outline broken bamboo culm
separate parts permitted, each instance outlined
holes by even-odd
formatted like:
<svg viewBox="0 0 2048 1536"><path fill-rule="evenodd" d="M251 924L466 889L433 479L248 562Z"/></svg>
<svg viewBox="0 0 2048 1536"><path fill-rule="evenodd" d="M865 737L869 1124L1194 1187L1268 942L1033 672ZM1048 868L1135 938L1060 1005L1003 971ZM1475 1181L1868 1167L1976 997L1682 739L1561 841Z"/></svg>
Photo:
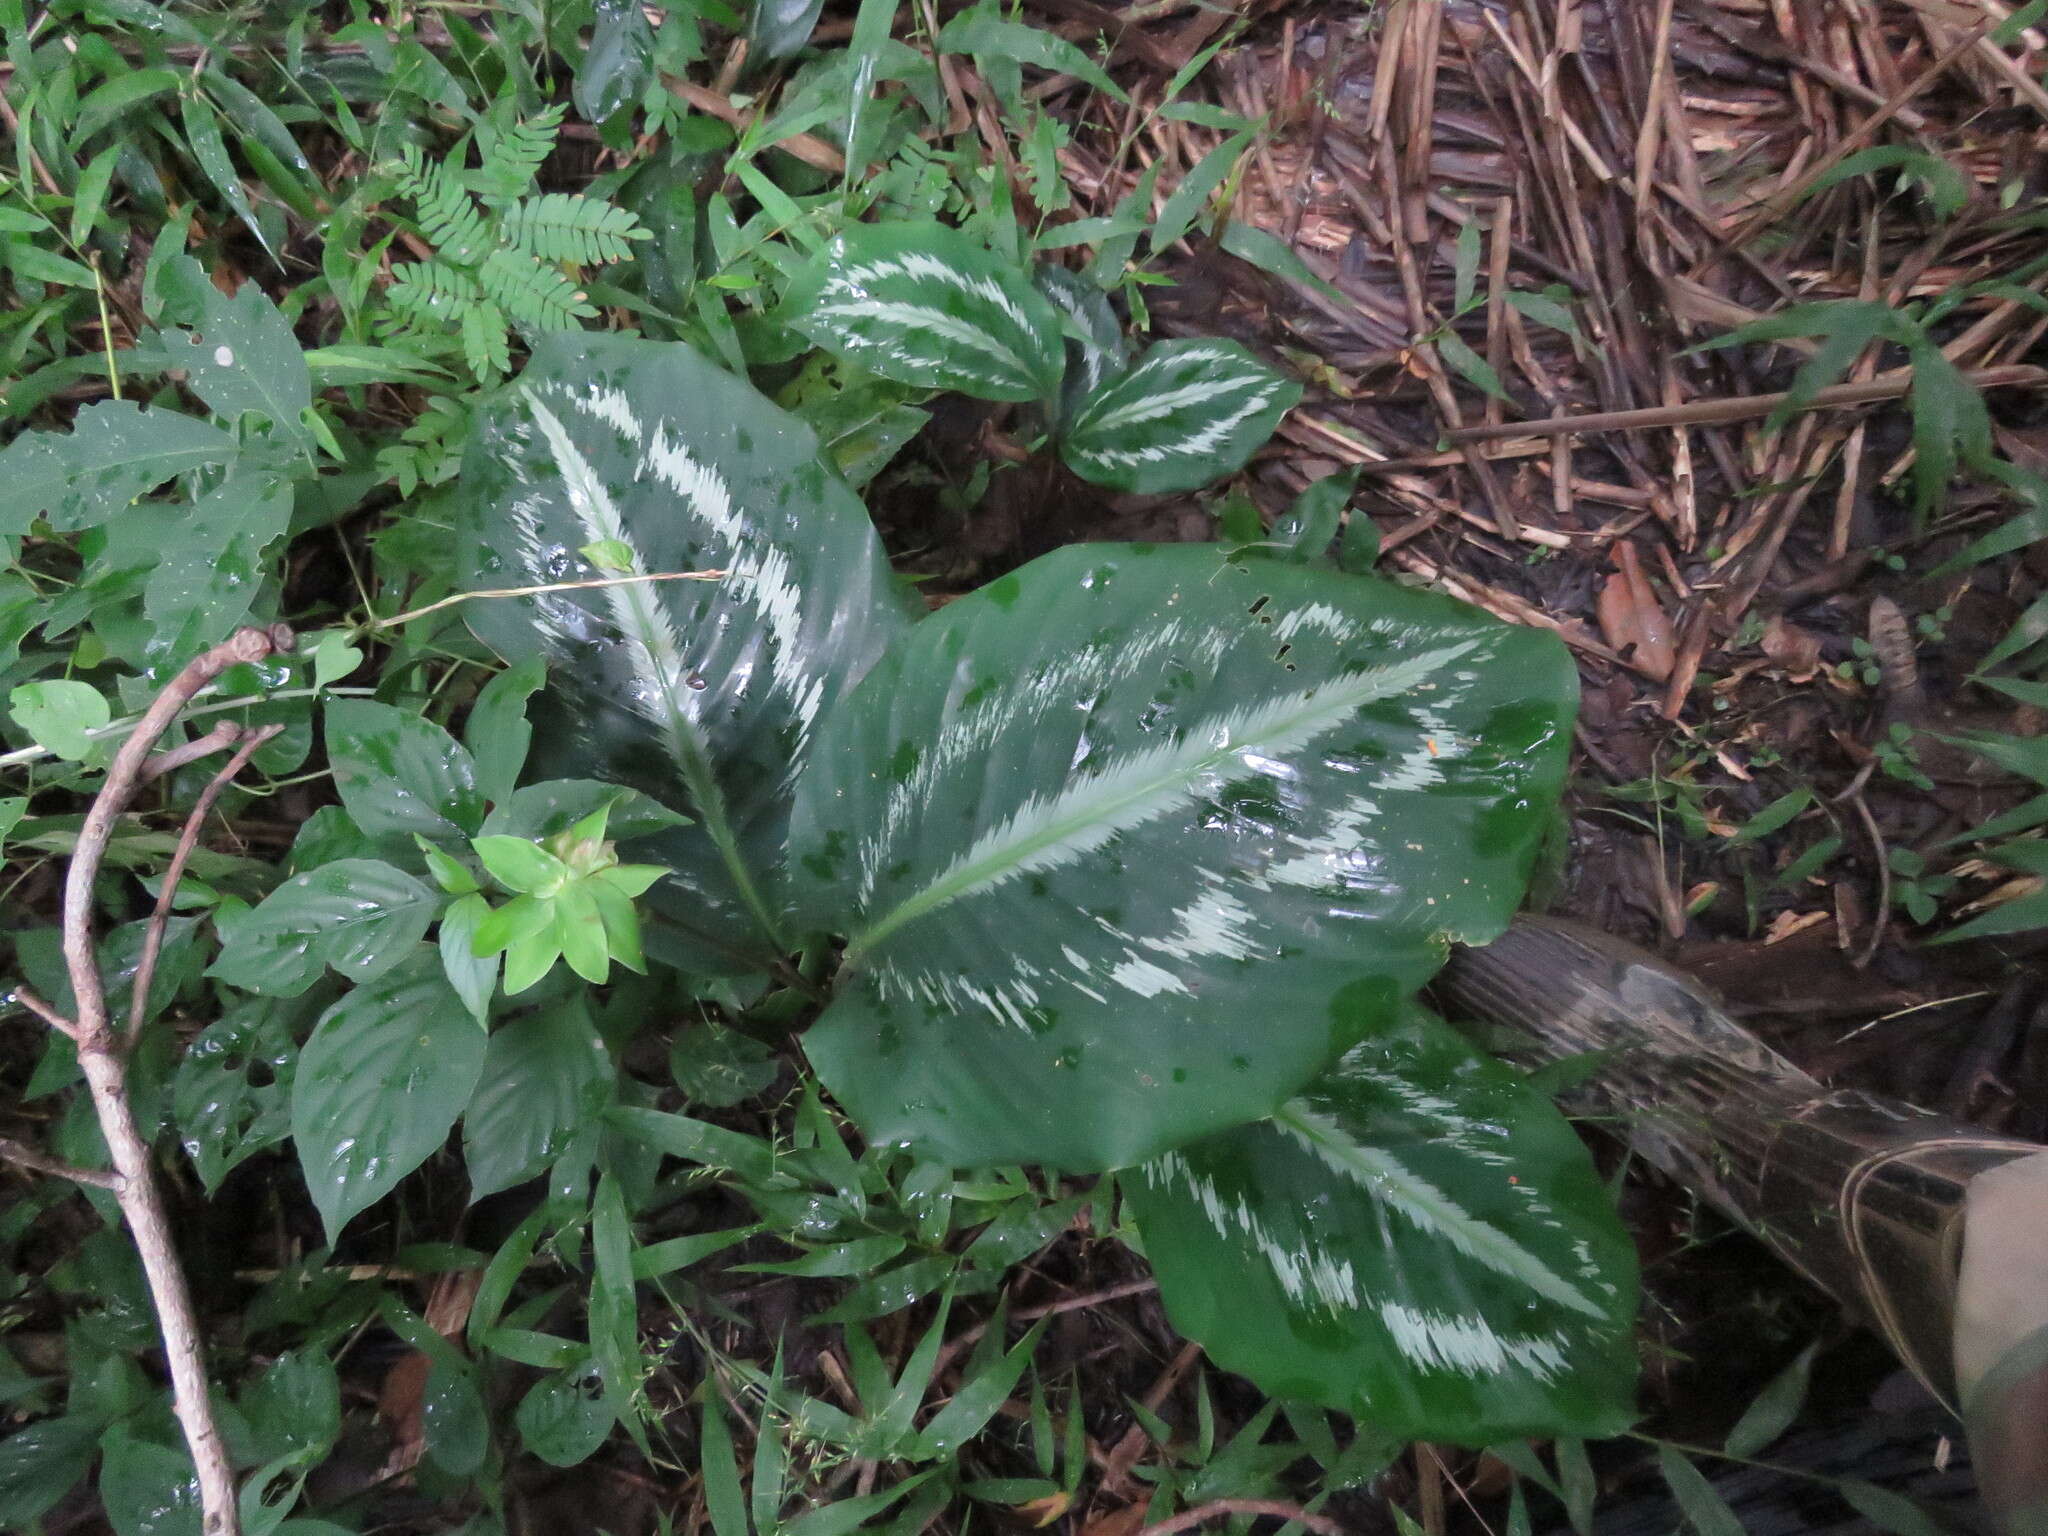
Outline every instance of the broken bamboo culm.
<svg viewBox="0 0 2048 1536"><path fill-rule="evenodd" d="M1882 1334L1906 1366L1943 1400L1966 1411L1986 1501L2012 1530L2036 1531L2048 1495L2048 1426L2020 1406L2048 1388L2048 1150L1875 1095L1828 1088L1733 1021L1702 984L1635 947L1591 929L1554 919L1523 917L1492 946L1458 951L1435 989L1450 1016L1509 1027L1515 1037L1499 1047L1538 1063L1590 1056L1588 1074L1564 1097L1572 1110L1610 1120L1644 1159L1701 1195Z"/></svg>

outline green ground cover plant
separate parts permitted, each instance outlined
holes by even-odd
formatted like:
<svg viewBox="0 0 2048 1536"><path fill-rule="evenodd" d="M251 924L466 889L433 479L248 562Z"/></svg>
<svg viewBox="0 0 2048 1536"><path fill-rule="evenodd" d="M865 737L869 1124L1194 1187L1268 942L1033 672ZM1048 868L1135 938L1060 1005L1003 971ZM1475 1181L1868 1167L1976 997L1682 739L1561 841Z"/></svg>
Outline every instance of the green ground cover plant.
<svg viewBox="0 0 2048 1536"><path fill-rule="evenodd" d="M1548 1099L1416 1001L1452 941L1485 942L1517 908L1561 790L1578 684L1561 645L1371 572L1377 538L1342 475L1315 484L1270 528L1238 502L1218 543L1061 548L932 611L891 566L863 501L951 396L989 402L1011 458L1125 494L1197 493L1225 483L1263 449L1303 386L1232 340L1152 340L1145 295L1184 236L1298 276L1283 245L1229 217L1236 176L1266 125L1176 98L1222 43L1198 51L1160 107L1230 134L1155 211L1148 183L1105 218L1064 223L1063 123L1026 86L1053 71L1121 100L1097 53L982 5L895 36L896 7L862 0L843 39L814 43L818 4L508 7L481 14L0 0L13 161L0 170L7 446L0 450L0 836L12 913L10 1003L85 1018L52 892L78 858L121 748L186 668L253 629L265 644L189 693L149 781L117 805L84 887L125 1096L179 1214L261 1197L292 1241L206 1330L212 1409L244 1532L368 1529L379 1488L328 1486L355 1411L343 1387L369 1339L421 1363L409 1477L439 1504L420 1528L498 1531L525 1472L630 1456L698 1487L716 1536L924 1530L945 1511L1065 1511L1094 1467L1078 1383L1039 1365L1045 1318L1013 1319L1009 1281L1065 1234L1125 1246L1149 1265L1175 1327L1259 1398L1224 1435L1205 1378L1192 1428L1132 1409L1159 1452L1137 1491L1157 1518L1218 1499L1323 1502L1379 1474L1406 1440L1496 1444L1585 1527L1585 1440L1632 1423L1634 1254L1589 1154ZM158 1303L128 1241L82 1042L49 1030L18 1078L53 1176L0 1215L0 1295L64 1317L56 1368L0 1347L0 1525L31 1530L87 1481L120 1533L225 1529L155 1360ZM847 1365L841 1394L728 1342L730 1273L808 1282ZM956 130L943 61L971 63L1000 109L1000 149ZM743 37L728 121L669 88ZM2025 698L2041 639L2033 616L1983 671ZM469 1273L475 1297L453 1325L426 1315L424 1286ZM1460 249L1459 314L1475 308L1476 228ZM1572 331L1560 302L1520 294L1529 319ZM1559 1438L1555 1474L1520 1441Z"/></svg>

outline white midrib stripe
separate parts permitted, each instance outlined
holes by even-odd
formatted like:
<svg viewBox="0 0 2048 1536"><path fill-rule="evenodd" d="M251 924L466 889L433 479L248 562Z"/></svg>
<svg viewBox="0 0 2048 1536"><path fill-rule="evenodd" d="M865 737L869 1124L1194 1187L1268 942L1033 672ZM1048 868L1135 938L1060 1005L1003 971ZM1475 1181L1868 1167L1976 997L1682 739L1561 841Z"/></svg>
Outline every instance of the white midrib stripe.
<svg viewBox="0 0 2048 1536"><path fill-rule="evenodd" d="M1357 1144L1302 1100L1291 1100L1273 1114L1275 1125L1294 1136L1319 1158L1369 1192L1377 1188L1399 1197L1387 1202L1420 1227L1419 1213L1426 1213L1437 1229L1457 1250L1493 1271L1523 1282L1541 1296L1599 1321L1606 1317L1599 1306L1522 1246L1488 1223L1471 1215L1439 1190L1387 1154Z"/></svg>
<svg viewBox="0 0 2048 1536"><path fill-rule="evenodd" d="M776 923L740 853L723 789L717 781L707 745L696 724L677 704L684 683L679 656L671 667L655 652L675 648L672 630L662 648L649 638L661 636L669 624L647 584L627 583L606 590L615 620L645 671L661 704L661 719L655 723L703 821L749 912L773 941L778 939ZM577 519L592 536L617 539L631 551L632 574L646 575L640 555L623 524L614 517L610 526L599 525L576 509L579 501L595 510L608 496L590 463L534 388L522 391L562 475Z"/></svg>
<svg viewBox="0 0 2048 1536"><path fill-rule="evenodd" d="M1263 723L1256 735L1228 732L1222 744L1192 756L1167 758L1156 775L1134 781L1108 800L1093 793L1104 774L1064 790L1052 803L1052 813L1025 835L961 859L850 940L843 958L853 965L898 928L976 889L1002 881L1039 854L1071 842L1080 843L1091 829L1110 823L1120 832L1178 807L1179 799L1165 800L1139 819L1119 825L1118 814L1159 799L1168 791L1182 791L1231 758L1246 751L1285 742L1296 749L1340 724L1364 704L1399 693L1473 648L1477 641L1464 641L1350 679L1348 688L1336 679L1300 697L1297 711ZM1198 738L1206 728L1197 724L1189 734Z"/></svg>

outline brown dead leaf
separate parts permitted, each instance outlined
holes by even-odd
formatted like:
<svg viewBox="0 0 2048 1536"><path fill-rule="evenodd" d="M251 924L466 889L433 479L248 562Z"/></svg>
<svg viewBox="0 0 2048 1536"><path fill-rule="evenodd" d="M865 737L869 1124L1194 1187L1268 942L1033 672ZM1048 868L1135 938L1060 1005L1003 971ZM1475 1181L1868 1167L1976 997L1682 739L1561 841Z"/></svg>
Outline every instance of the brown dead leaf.
<svg viewBox="0 0 2048 1536"><path fill-rule="evenodd" d="M1787 911L1779 913L1773 920L1763 940L1765 945L1775 945L1798 934L1832 920L1832 914L1825 911L1795 913Z"/></svg>
<svg viewBox="0 0 2048 1536"><path fill-rule="evenodd" d="M1661 681L1669 677L1677 662L1671 624L1640 565L1632 545L1618 540L1613 549L1618 570L1604 583L1597 602L1597 616L1604 637L1609 645L1629 658L1632 668L1646 676Z"/></svg>
<svg viewBox="0 0 2048 1536"><path fill-rule="evenodd" d="M381 1474L388 1478L408 1471L418 1463L424 1451L423 1397L431 1363L426 1353L414 1350L400 1357L390 1368L379 1390L378 1413L391 1429L393 1444ZM470 1311L483 1277L481 1269L447 1272L436 1279L425 1308L424 1319L439 1334L457 1344L467 1325Z"/></svg>
<svg viewBox="0 0 2048 1536"><path fill-rule="evenodd" d="M1761 648L1765 656L1782 670L1790 683L1802 684L1812 680L1822 669L1820 637L1786 620L1781 616L1773 615L1767 624L1761 640Z"/></svg>
<svg viewBox="0 0 2048 1536"><path fill-rule="evenodd" d="M1064 1490L1011 1507L1014 1513L1029 1520L1035 1528L1045 1528L1064 1515L1072 1504L1072 1495Z"/></svg>
<svg viewBox="0 0 2048 1536"><path fill-rule="evenodd" d="M1141 1503L1127 1506L1096 1517L1082 1527L1081 1536L1133 1536L1144 1525L1146 1506Z"/></svg>

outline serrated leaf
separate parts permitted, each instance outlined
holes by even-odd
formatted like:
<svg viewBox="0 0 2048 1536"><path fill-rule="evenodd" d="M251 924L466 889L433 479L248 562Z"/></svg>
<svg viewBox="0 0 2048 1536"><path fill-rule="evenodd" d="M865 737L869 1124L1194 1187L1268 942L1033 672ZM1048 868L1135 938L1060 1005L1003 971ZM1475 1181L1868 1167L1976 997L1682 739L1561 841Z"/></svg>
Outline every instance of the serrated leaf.
<svg viewBox="0 0 2048 1536"><path fill-rule="evenodd" d="M255 282L244 282L232 296L222 294L187 255L174 260L191 265L193 276L179 291L199 295L199 313L188 318L189 329L160 338L174 365L185 370L192 389L216 414L231 421L250 411L267 419L285 437L297 443L306 440L301 418L312 402L310 373L289 321Z"/></svg>
<svg viewBox="0 0 2048 1536"><path fill-rule="evenodd" d="M1027 279L965 233L933 222L894 222L849 228L804 269L791 286L784 310L785 321L814 343L883 378L931 389L953 390L982 399L1016 401L1048 399L1059 387L1065 346L1057 315Z"/></svg>
<svg viewBox="0 0 2048 1536"><path fill-rule="evenodd" d="M464 1117L464 1144L473 1200L539 1175L603 1109L614 1077L610 1059L582 1001L571 1001L507 1023L491 1036L480 1080Z"/></svg>
<svg viewBox="0 0 2048 1536"><path fill-rule="evenodd" d="M398 968L351 992L322 1016L302 1052L292 1094L292 1133L309 1190L331 1243L351 1218L386 1194L442 1144L450 1127L471 1097L483 1065L487 1041L447 984L433 953L416 949Z"/></svg>
<svg viewBox="0 0 2048 1536"><path fill-rule="evenodd" d="M328 863L286 881L255 907L223 914L218 921L223 948L208 973L232 986L270 996L295 997L307 990L327 966L359 983L380 975L408 957L433 920L438 903L437 895L414 876L380 860L350 858Z"/></svg>
<svg viewBox="0 0 2048 1536"><path fill-rule="evenodd" d="M1481 1057L1441 1023L1414 1008L1402 1027L1357 1046L1274 1118L1169 1152L1122 1182L1175 1328L1269 1392L1338 1408L1391 1435L1474 1444L1515 1436L1618 1433L1632 1419L1634 1252L1584 1146L1549 1102L1506 1069Z"/></svg>
<svg viewBox="0 0 2048 1536"><path fill-rule="evenodd" d="M234 436L194 418L163 409L144 411L129 401L102 401L79 412L69 433L25 432L0 452L0 483L7 487L4 510L0 512L0 535L23 535L40 515L58 532L72 532L107 521L137 497L187 470L228 462L239 450Z"/></svg>
<svg viewBox="0 0 2048 1536"><path fill-rule="evenodd" d="M238 471L190 504L141 503L112 521L101 566L110 570L150 568L143 590L143 612L153 626L148 655L179 664L233 633L245 620L272 573L266 553L286 535L294 509L294 485L280 473Z"/></svg>
<svg viewBox="0 0 2048 1536"><path fill-rule="evenodd" d="M1119 1167L1276 1108L1342 1048L1391 1024L1398 1004L1439 966L1446 937L1484 943L1514 911L1562 768L1577 680L1556 643L1432 594L1302 566L1231 558L1213 546L1064 548L943 609L902 639L829 717L798 792L792 868L803 917L849 936L839 994L805 1039L813 1064L873 1142L906 1142L961 1167L1032 1161L1074 1170Z"/></svg>
<svg viewBox="0 0 2048 1536"><path fill-rule="evenodd" d="M227 1174L249 1157L281 1142L289 1132L289 1097L298 1055L292 1032L299 1009L273 1001L242 1003L200 1032L187 1048L172 1078L173 1115L180 1141L209 1193L218 1189Z"/></svg>
<svg viewBox="0 0 2048 1536"><path fill-rule="evenodd" d="M480 828L485 811L471 755L439 726L410 711L369 700L333 698L325 705L325 736L329 760L342 803L358 826L370 836L422 836L437 842L455 842Z"/></svg>
<svg viewBox="0 0 2048 1536"><path fill-rule="evenodd" d="M1062 458L1081 477L1117 490L1157 494L1194 489L1238 468L1269 438L1281 418L1300 398L1302 386L1268 369L1238 343L1219 340L1157 342L1133 369L1095 389L1082 403L1061 443Z"/></svg>
<svg viewBox="0 0 2048 1536"><path fill-rule="evenodd" d="M573 552L601 540L631 551L634 575L722 569L722 580L639 582L466 605L475 633L509 659L546 656L551 686L533 702L541 770L615 781L685 808L696 824L649 843L680 877L656 888L655 901L700 939L735 957L755 950L781 922L769 886L784 859L791 780L809 754L817 717L906 624L880 543L859 504L819 461L811 432L685 346L583 335L543 340L517 389L481 422L460 483L457 520L464 585L501 587L587 577L592 569Z"/></svg>

